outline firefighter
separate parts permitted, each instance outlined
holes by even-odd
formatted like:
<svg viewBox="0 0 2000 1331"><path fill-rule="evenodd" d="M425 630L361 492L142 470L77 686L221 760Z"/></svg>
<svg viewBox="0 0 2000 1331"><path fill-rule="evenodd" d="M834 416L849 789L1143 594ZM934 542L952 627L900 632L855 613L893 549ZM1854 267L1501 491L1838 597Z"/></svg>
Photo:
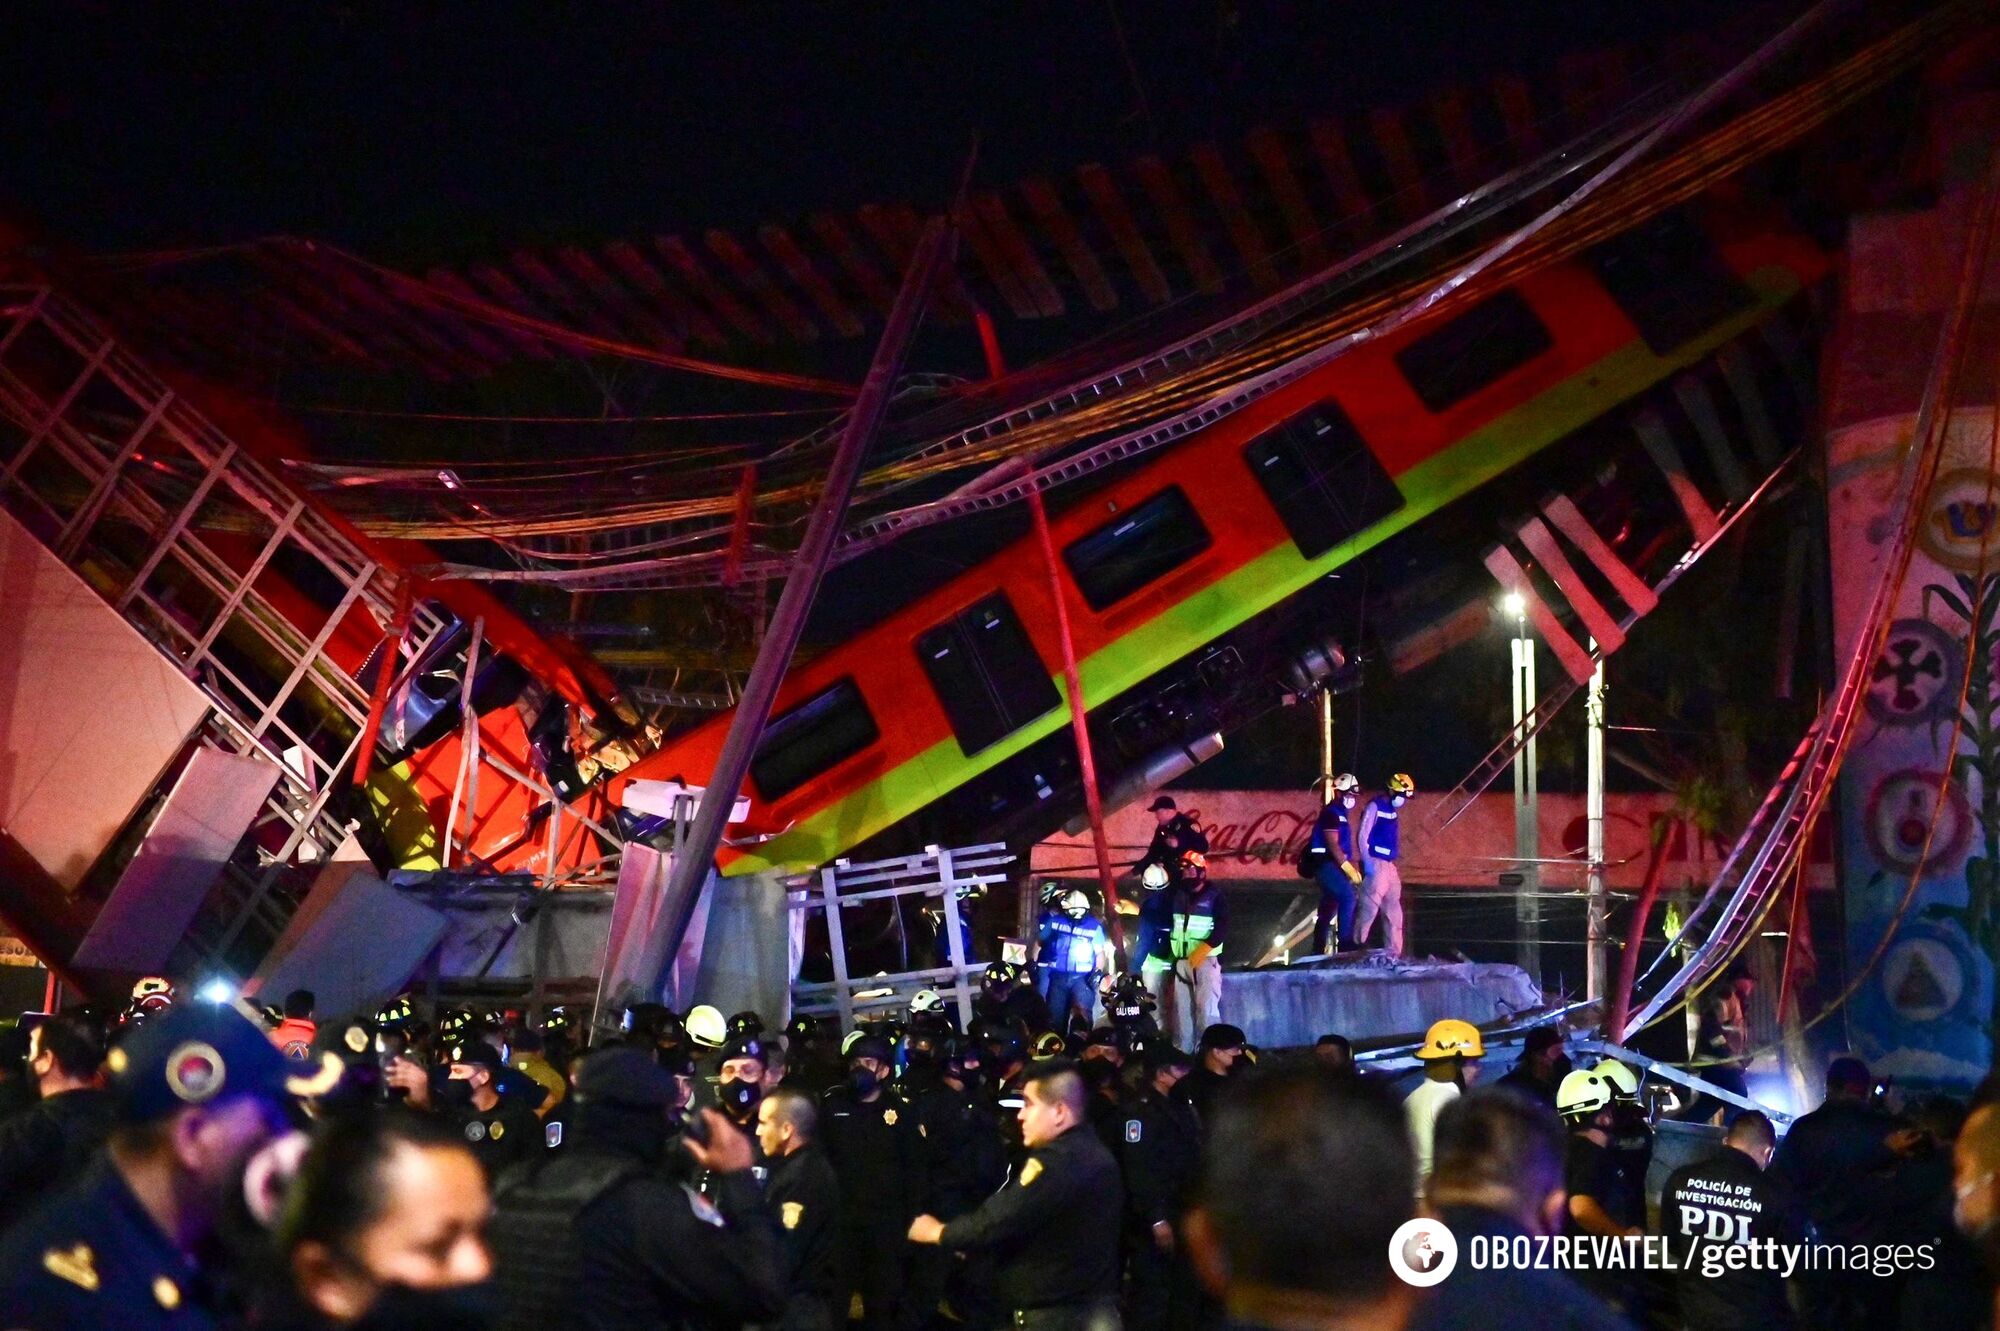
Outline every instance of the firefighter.
<svg viewBox="0 0 2000 1331"><path fill-rule="evenodd" d="M1354 920L1353 946L1365 947L1378 914L1383 924L1385 944L1389 956L1401 956L1404 949L1402 887L1398 864L1400 853L1400 812L1415 789L1413 779L1406 773L1391 775L1385 792L1371 800L1361 817L1359 841L1362 853L1363 878L1360 904Z"/></svg>
<svg viewBox="0 0 2000 1331"><path fill-rule="evenodd" d="M1484 1056L1483 1039L1476 1025L1459 1019L1449 1018L1433 1022L1415 1056L1424 1065L1425 1079L1404 1099L1404 1111L1417 1165L1417 1178L1420 1184L1430 1173L1436 1119L1446 1105L1461 1096L1471 1080L1468 1065Z"/></svg>
<svg viewBox="0 0 2000 1331"><path fill-rule="evenodd" d="M1330 798L1318 815L1308 843L1307 854L1316 856L1320 893L1313 948L1315 955L1327 955L1336 945L1341 951L1354 949L1355 889L1364 879L1357 857L1352 812L1358 800L1359 782L1352 773L1341 773L1333 779Z"/></svg>
<svg viewBox="0 0 2000 1331"><path fill-rule="evenodd" d="M1038 922L1037 971L1040 991L1057 1031L1068 1031L1079 1021L1086 1029L1090 1024L1096 999L1094 987L1099 976L1109 970L1112 951L1103 926L1091 911L1088 897L1080 890L1073 888L1063 892L1053 907L1043 911Z"/></svg>

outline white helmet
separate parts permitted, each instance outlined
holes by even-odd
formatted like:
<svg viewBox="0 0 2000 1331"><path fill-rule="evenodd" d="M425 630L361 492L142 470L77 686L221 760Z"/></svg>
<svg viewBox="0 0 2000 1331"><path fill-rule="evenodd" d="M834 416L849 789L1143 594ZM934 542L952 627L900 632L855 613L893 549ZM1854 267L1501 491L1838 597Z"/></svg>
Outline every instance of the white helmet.
<svg viewBox="0 0 2000 1331"><path fill-rule="evenodd" d="M1169 875L1165 866L1155 863L1146 866L1141 875L1141 884L1149 890L1157 890L1165 888L1169 881Z"/></svg>
<svg viewBox="0 0 2000 1331"><path fill-rule="evenodd" d="M1594 1068L1589 1070L1575 1070L1566 1075L1558 1088L1556 1104L1559 1113L1566 1119L1587 1121L1611 1104L1614 1093L1613 1082Z"/></svg>
<svg viewBox="0 0 2000 1331"><path fill-rule="evenodd" d="M1357 777L1352 772L1343 772L1334 777L1331 788L1334 793L1341 794L1357 792L1360 788Z"/></svg>
<svg viewBox="0 0 2000 1331"><path fill-rule="evenodd" d="M945 1008L945 1001L939 992L933 989L924 989L919 991L912 997L909 1007L911 1014L918 1015L943 1012Z"/></svg>
<svg viewBox="0 0 2000 1331"><path fill-rule="evenodd" d="M1077 889L1071 889L1062 895L1060 903L1061 910L1072 919L1081 920L1089 911L1089 900L1085 893Z"/></svg>

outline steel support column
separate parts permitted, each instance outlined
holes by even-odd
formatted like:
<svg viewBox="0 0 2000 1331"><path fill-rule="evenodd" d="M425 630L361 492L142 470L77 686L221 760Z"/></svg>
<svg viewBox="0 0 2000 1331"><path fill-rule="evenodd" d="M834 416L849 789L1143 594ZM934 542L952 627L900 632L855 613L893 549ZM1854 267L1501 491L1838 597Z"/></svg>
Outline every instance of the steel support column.
<svg viewBox="0 0 2000 1331"><path fill-rule="evenodd" d="M710 775L694 821L676 854L660 929L650 942L642 973L653 974L655 993L661 988L684 937L699 893L709 873L730 811L746 777L842 526L865 457L887 412L891 394L936 279L955 249L955 234L941 217L930 221L918 243L870 367L850 414L792 567L738 703L721 752Z"/></svg>

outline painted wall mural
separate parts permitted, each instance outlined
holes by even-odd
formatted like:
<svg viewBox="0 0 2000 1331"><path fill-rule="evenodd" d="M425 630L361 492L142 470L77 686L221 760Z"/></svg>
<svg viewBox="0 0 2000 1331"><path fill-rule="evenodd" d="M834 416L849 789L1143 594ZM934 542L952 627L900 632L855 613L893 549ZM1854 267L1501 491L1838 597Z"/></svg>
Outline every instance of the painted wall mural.
<svg viewBox="0 0 2000 1331"><path fill-rule="evenodd" d="M1863 966L1889 938L1879 962L1851 1000L1847 1030L1855 1047L1878 1071L1908 1083L1966 1088L1984 1076L2000 1043L2000 991L1993 980L2000 955L2000 700L1993 657L2000 633L2000 479L1987 471L1995 424L1990 411L1960 412L1950 424L1945 462L1920 515L1919 539L1885 644L1873 668L1865 718L1843 768L1840 796L1840 853L1851 968ZM1898 416L1839 431L1828 439L1830 548L1838 652L1850 651L1894 527L1893 488L1914 420ZM1889 930L1914 878L1912 907L1892 936Z"/></svg>

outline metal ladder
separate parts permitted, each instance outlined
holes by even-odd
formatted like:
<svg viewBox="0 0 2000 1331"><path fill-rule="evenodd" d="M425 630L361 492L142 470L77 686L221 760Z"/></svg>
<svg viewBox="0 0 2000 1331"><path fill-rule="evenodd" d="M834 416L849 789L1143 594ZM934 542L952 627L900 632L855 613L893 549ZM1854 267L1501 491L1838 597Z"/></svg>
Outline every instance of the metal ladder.
<svg viewBox="0 0 2000 1331"><path fill-rule="evenodd" d="M332 806L348 785L370 700L362 684L326 654L327 644L353 606L364 605L380 626L394 623L400 573L367 554L273 469L254 459L122 347L91 315L47 286L0 285L0 502L203 691L212 706L197 732L199 744L275 763L281 777L184 941L198 964L226 966L243 949L256 956L279 934L296 903L280 885L323 864L352 828ZM326 624L310 634L269 601L255 584L268 571L313 584ZM400 646L412 664L453 623L433 609L418 605ZM247 563L225 559L214 542L224 532L254 552ZM260 850L274 827L283 829L277 850Z"/></svg>

